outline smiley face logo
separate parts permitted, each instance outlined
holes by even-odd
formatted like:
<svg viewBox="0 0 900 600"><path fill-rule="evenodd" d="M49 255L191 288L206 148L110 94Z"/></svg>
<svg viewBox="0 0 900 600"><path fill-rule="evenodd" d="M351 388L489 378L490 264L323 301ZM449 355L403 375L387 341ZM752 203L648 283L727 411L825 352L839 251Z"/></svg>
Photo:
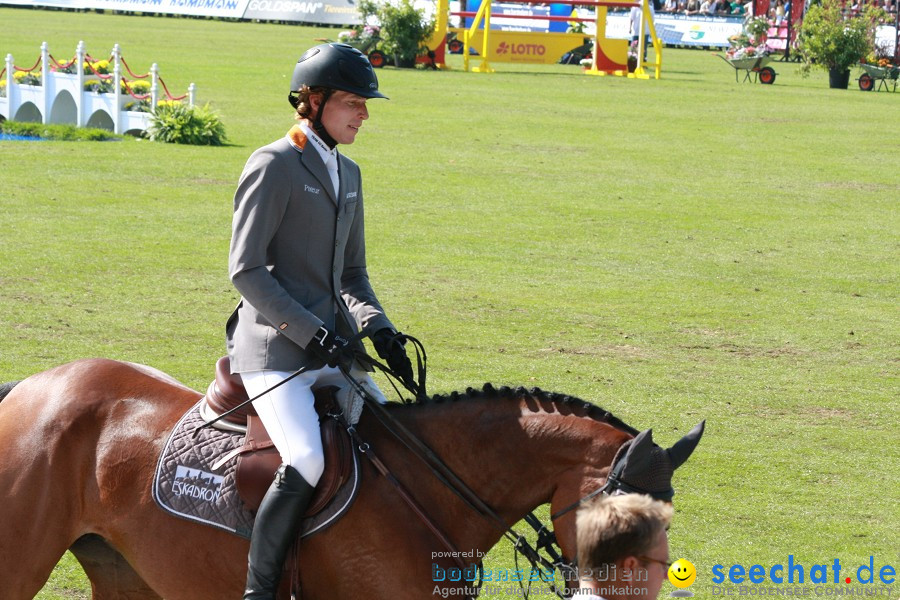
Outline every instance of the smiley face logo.
<svg viewBox="0 0 900 600"><path fill-rule="evenodd" d="M696 569L692 563L684 559L679 559L670 566L668 573L668 579L675 587L682 588L687 588L696 580Z"/></svg>

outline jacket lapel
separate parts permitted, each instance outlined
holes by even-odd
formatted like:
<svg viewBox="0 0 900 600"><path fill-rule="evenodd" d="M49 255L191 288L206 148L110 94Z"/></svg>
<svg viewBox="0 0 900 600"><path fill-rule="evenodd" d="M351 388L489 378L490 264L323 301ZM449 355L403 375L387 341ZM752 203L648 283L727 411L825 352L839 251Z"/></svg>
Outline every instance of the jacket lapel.
<svg viewBox="0 0 900 600"><path fill-rule="evenodd" d="M309 144L309 141L301 128L295 125L288 133L288 136L294 146L300 150L301 158L301 162L312 174L319 182L322 188L335 205L338 205L338 198L335 197L331 178L323 161L318 151Z"/></svg>
<svg viewBox="0 0 900 600"><path fill-rule="evenodd" d="M312 174L317 179L328 196L335 205L339 204L335 196L334 187L330 176L325 165L317 151L311 147L307 147L301 154L301 158L302 162Z"/></svg>
<svg viewBox="0 0 900 600"><path fill-rule="evenodd" d="M343 158L339 151L337 153L338 177L338 190L337 204L339 209L343 210L344 200L344 190L343 173L344 171L342 163Z"/></svg>

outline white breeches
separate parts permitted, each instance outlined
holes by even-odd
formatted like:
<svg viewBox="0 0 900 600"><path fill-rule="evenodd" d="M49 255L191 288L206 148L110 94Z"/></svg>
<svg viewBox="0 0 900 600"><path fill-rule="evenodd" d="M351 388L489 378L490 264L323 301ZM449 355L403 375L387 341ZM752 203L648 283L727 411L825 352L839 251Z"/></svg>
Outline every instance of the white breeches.
<svg viewBox="0 0 900 600"><path fill-rule="evenodd" d="M295 468L311 486L315 486L324 471L324 457L318 417L314 408L313 388L330 385L346 388L350 385L337 367L325 367L321 369L304 372L252 403L281 457L283 462ZM240 373L242 380L251 398L290 376L291 372L267 370ZM367 372L353 368L351 375L373 393L378 401L383 402L384 398Z"/></svg>

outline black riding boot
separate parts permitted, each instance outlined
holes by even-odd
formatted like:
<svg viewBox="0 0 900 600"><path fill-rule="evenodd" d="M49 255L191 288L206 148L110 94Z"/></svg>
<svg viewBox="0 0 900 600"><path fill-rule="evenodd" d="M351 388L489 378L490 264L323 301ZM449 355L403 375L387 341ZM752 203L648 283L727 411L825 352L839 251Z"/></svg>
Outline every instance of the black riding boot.
<svg viewBox="0 0 900 600"><path fill-rule="evenodd" d="M314 490L296 469L288 465L282 464L262 501L252 530L247 580L243 600L274 600L287 553L297 536L302 517L308 506Z"/></svg>

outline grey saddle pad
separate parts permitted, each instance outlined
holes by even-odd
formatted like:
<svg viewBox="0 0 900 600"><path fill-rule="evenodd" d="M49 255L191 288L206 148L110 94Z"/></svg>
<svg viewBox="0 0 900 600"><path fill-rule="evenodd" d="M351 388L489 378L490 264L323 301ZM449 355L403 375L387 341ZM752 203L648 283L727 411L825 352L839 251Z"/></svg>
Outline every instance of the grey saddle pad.
<svg viewBox="0 0 900 600"><path fill-rule="evenodd" d="M199 402L178 421L160 456L152 488L153 499L165 511L179 517L221 529L245 538L250 538L255 514L245 508L235 486L236 456L213 472L212 466L221 456L243 444L245 434L224 431L209 427L202 429L195 439L194 430L205 423L199 415ZM352 474L339 490L327 507L317 515L303 520L301 538L322 530L339 519L352 504L358 492L360 475L357 451L354 447Z"/></svg>

